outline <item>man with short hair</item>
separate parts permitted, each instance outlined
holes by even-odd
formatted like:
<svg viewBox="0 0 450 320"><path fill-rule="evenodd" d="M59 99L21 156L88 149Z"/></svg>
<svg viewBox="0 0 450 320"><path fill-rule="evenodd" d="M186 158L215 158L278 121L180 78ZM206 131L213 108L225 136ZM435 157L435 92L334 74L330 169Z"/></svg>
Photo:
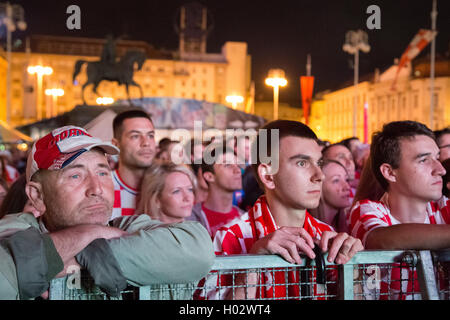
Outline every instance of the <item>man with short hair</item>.
<svg viewBox="0 0 450 320"><path fill-rule="evenodd" d="M212 238L220 227L234 219L241 216L244 212L239 208L233 204L233 195L236 190L242 189L242 178L240 168L237 162L237 158L232 149L222 145L218 145L211 148L207 148L206 152L215 160L213 164L209 164L203 159L201 167L204 179L208 186L208 194L205 201L194 206L192 214L188 220L198 221L208 230ZM204 154L204 157L208 155Z"/></svg>
<svg viewBox="0 0 450 320"><path fill-rule="evenodd" d="M111 142L120 149L118 168L113 171L113 176L115 196L112 219L122 216L126 216L133 215L135 211L137 198L139 194L141 183L145 169L149 167L152 163L155 153L156 146L155 141L155 131L153 123L150 116L143 110L137 109L132 109L121 113L116 116L113 121L113 127L114 137Z"/></svg>
<svg viewBox="0 0 450 320"><path fill-rule="evenodd" d="M412 121L399 121L385 124L381 132L374 133L370 153L373 175L385 192L379 201L361 200L355 204L348 218L351 234L361 240L367 249L406 249L427 250L446 248L450 247L450 204L447 198L442 196L442 176L446 173L439 159L440 151L436 143L433 132L423 124ZM398 288L394 288L395 284L384 284L383 292L389 292L397 298L402 299L411 298L414 293L419 294L418 287L412 288L412 281L404 282L399 286L397 281ZM399 280L401 276L392 274L393 279ZM413 276L410 271L410 280Z"/></svg>
<svg viewBox="0 0 450 320"><path fill-rule="evenodd" d="M0 220L0 299L29 299L48 295L49 283L55 277L65 276L70 266L85 268L93 278L95 283L110 295L117 296L129 283L136 286L166 283L183 283L197 280L207 273L213 261L212 247L209 235L200 224L191 222L167 225L151 220L148 215L138 215L130 217L121 217L110 222L114 198L114 186L105 154L116 154L120 151L114 146L91 136L82 127L66 126L55 130L38 140L33 146L29 155L26 173L27 180L26 193L33 205L39 212L39 219L28 213L11 214Z"/></svg>
<svg viewBox="0 0 450 320"><path fill-rule="evenodd" d="M315 258L314 248L318 246L322 252L328 252L328 261L340 264L348 262L355 253L363 249L361 242L345 233L336 233L332 227L312 217L307 210L318 206L321 194L322 181L324 177L321 168L322 155L314 132L308 127L300 122L284 120L277 120L267 124L261 129L253 146L256 147L257 160L252 164L256 176L265 194L258 199L253 207L241 217L219 229L213 241L216 255L247 254L277 254L289 262L297 264L301 263L300 253L304 254L310 258ZM261 285L261 288L250 287L248 292L238 285L246 284L245 275L238 276L235 283L234 298L239 300L244 297L279 298L299 297L299 284L287 285L284 272L268 273L259 278L255 275L249 276L251 284ZM294 272L288 272L288 283L296 283ZM222 285L230 284L231 279L223 279ZM218 291L214 291L207 294L217 298ZM267 140L261 139L262 132L267 132ZM232 298L230 291L221 297ZM271 158L263 161L262 154ZM278 143L279 148L272 149ZM278 132L278 141L275 140Z"/></svg>
<svg viewBox="0 0 450 320"><path fill-rule="evenodd" d="M441 163L446 160L450 158L450 127L446 127L446 128L439 130L435 131L434 133L436 138L436 142L440 150L440 159Z"/></svg>

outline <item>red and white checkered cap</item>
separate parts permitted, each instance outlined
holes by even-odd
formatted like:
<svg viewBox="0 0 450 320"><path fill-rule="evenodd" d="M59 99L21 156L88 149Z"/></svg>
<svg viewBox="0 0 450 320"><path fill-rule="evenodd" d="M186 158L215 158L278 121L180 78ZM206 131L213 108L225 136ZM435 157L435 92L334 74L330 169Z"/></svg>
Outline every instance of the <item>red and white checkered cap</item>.
<svg viewBox="0 0 450 320"><path fill-rule="evenodd" d="M58 170L63 168L83 153L90 150L95 147L101 148L105 153L114 155L119 153L119 149L113 145L91 136L85 129L74 126L64 126L53 131L35 142L29 154L27 163L26 174L27 181L30 181L32 176L39 170L43 169L52 170Z"/></svg>

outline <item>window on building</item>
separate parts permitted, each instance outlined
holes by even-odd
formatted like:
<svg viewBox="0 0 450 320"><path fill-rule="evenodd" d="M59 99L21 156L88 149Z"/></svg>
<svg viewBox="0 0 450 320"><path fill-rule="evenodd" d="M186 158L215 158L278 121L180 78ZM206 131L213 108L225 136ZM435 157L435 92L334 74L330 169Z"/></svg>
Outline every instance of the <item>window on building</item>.
<svg viewBox="0 0 450 320"><path fill-rule="evenodd" d="M21 90L15 89L13 91L13 98L20 98L21 96Z"/></svg>
<svg viewBox="0 0 450 320"><path fill-rule="evenodd" d="M433 97L434 107L437 108L438 108L439 102L439 94L437 93L435 93Z"/></svg>

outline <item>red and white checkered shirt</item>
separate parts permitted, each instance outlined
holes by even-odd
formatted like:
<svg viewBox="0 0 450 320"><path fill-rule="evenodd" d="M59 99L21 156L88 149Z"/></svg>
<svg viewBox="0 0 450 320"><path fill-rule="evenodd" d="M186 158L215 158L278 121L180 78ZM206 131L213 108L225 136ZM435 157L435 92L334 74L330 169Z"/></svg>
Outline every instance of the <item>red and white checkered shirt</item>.
<svg viewBox="0 0 450 320"><path fill-rule="evenodd" d="M349 231L352 236L361 239L364 246L367 239L368 234L373 230L380 227L386 227L394 225L401 224L391 213L387 204L388 195L386 192L379 201L363 200L356 203L348 216ZM413 294L415 299L420 298L420 291L417 280L413 282L411 279L417 279L416 273L406 267L400 268L400 265L396 264L392 271L386 270L381 276L380 298L383 299L387 298L392 299L411 299ZM429 202L426 209L427 217L425 224L450 224L450 200L444 196L439 201L435 202ZM403 279L409 281L399 281Z"/></svg>
<svg viewBox="0 0 450 320"><path fill-rule="evenodd" d="M129 216L134 214L136 207L136 201L139 191L127 185L121 178L118 172L118 170L114 170L112 174L114 185L114 202L113 211L112 215L111 220L122 216Z"/></svg>
<svg viewBox="0 0 450 320"><path fill-rule="evenodd" d="M280 228L276 224L268 206L265 196L261 196L250 210L240 217L235 219L218 230L213 241L215 255L247 254L255 242ZM257 290L258 298L270 298L275 297L280 298L299 297L298 285L289 285L286 293L286 286L281 286L277 285L286 282L284 272L266 272L260 281L259 285L265 285L263 290ZM320 241L323 231L334 231L332 227L316 219L306 212L303 228L308 232L315 241ZM208 299L223 299L226 295L226 291L211 290L207 292ZM218 277L209 276L205 284L207 288L213 287L218 285L219 281ZM294 283L298 282L298 272L289 271L288 278L289 283ZM231 285L232 280L230 276L222 276L220 280L222 285ZM277 284L276 286L269 286L273 283Z"/></svg>
<svg viewBox="0 0 450 320"><path fill-rule="evenodd" d="M6 182L10 185L16 181L19 177L20 175L17 169L16 168L9 165L6 165L6 176L5 178Z"/></svg>

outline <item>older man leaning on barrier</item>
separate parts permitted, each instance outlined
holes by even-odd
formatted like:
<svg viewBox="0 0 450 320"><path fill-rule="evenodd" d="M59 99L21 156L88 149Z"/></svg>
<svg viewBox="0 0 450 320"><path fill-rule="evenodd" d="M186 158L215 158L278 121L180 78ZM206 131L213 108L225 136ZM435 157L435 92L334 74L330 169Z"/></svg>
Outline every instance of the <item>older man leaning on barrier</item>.
<svg viewBox="0 0 450 320"><path fill-rule="evenodd" d="M214 256L209 234L200 224L193 222L173 224L162 224L152 220L146 215L122 217L108 223L112 210L114 195L114 187L105 153L118 154L117 148L91 136L82 128L70 126L57 129L37 141L32 148L28 159L26 192L33 204L41 213L39 220L29 213L19 213L0 219L0 299L29 299L46 295L51 280L56 277L64 276L69 267L76 266L87 269L97 285L109 294L117 297L128 284L141 285L168 283L183 283L195 281L206 275L213 262Z"/></svg>

